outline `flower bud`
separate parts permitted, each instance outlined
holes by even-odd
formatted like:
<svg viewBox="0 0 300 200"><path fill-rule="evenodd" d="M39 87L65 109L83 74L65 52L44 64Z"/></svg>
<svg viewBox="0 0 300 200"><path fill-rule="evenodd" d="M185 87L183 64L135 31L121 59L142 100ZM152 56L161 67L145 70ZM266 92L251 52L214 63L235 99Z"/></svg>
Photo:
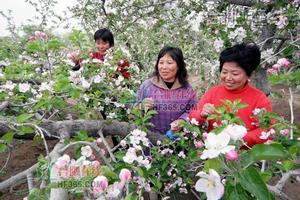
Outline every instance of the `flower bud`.
<svg viewBox="0 0 300 200"><path fill-rule="evenodd" d="M127 169L122 169L119 175L119 179L120 177L121 182L125 182L130 180L131 178L131 172Z"/></svg>
<svg viewBox="0 0 300 200"><path fill-rule="evenodd" d="M231 150L227 152L225 156L227 160L232 160L230 161L237 160L238 159L238 155L236 151L235 150Z"/></svg>

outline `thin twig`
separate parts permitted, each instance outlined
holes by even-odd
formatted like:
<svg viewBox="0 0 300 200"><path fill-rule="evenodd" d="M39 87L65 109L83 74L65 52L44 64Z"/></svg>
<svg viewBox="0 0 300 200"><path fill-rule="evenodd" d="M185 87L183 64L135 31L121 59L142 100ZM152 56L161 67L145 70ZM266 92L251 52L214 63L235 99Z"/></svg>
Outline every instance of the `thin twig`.
<svg viewBox="0 0 300 200"><path fill-rule="evenodd" d="M8 144L5 144L8 146L9 152L7 153L9 153L6 159L6 161L2 168L0 170L0 175L4 169L5 169L8 164L9 161L11 157L11 152L12 146Z"/></svg>
<svg viewBox="0 0 300 200"><path fill-rule="evenodd" d="M291 87L289 87L289 96L290 94L289 103L291 118L291 120L290 125L291 123L290 134L290 139L293 140L293 130L292 126L294 122L294 118L293 103L293 95Z"/></svg>
<svg viewBox="0 0 300 200"><path fill-rule="evenodd" d="M112 154L112 150L106 140L103 134L102 130L101 128L98 132L99 137L100 136L103 143L110 156L110 157L114 163L115 161L116 163L116 159L113 153Z"/></svg>

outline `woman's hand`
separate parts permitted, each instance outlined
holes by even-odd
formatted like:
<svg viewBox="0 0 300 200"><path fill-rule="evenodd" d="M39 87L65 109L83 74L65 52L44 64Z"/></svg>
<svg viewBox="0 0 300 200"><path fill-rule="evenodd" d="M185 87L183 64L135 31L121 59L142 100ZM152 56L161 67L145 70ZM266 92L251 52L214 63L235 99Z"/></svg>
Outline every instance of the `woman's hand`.
<svg viewBox="0 0 300 200"><path fill-rule="evenodd" d="M145 111L146 110L152 109L154 106L154 100L151 98L145 98L144 100L143 98L142 107Z"/></svg>
<svg viewBox="0 0 300 200"><path fill-rule="evenodd" d="M170 124L171 126L171 130L174 132L176 132L180 130L182 128L179 127L180 123L184 121L183 119L178 119L174 121Z"/></svg>
<svg viewBox="0 0 300 200"><path fill-rule="evenodd" d="M215 111L215 109L214 104L207 103L205 104L204 105L201 112L200 111L200 116L205 118L206 117L214 113Z"/></svg>

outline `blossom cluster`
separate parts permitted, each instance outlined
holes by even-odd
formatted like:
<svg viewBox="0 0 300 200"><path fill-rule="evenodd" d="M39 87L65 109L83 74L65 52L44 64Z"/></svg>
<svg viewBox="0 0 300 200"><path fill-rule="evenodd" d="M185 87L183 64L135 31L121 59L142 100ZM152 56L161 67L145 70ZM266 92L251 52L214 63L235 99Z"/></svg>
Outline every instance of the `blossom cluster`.
<svg viewBox="0 0 300 200"><path fill-rule="evenodd" d="M273 65L272 66L272 67L267 70L268 73L277 75L279 72L284 70L288 68L289 68L289 67L291 63L288 59L284 58L279 58L281 59L278 59L277 63Z"/></svg>

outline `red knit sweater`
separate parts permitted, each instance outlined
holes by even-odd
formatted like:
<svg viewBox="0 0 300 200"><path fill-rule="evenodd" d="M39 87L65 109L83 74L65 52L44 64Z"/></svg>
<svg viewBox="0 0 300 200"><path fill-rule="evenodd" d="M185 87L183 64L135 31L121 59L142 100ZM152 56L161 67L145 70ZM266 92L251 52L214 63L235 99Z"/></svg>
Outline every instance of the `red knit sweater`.
<svg viewBox="0 0 300 200"><path fill-rule="evenodd" d="M200 116L200 113L204 104L209 103L214 104L215 107L222 105L222 100L227 99L233 101L236 99L241 99L241 103L247 104L248 107L241 109L237 112L237 116L243 120L248 131L244 137L244 141L246 142L248 146L253 146L253 145L265 142L266 141L259 138L261 134L262 130L255 125L257 121L250 117L253 115L252 111L256 108L264 108L268 111L272 111L272 106L270 100L266 97L264 93L248 84L243 88L236 91L231 91L226 89L223 85L219 85L212 88L207 91L201 98L196 107L189 115L189 119L195 118L201 124L206 120ZM211 125L216 121L212 120L209 120L209 124L208 131L212 130L213 126Z"/></svg>

